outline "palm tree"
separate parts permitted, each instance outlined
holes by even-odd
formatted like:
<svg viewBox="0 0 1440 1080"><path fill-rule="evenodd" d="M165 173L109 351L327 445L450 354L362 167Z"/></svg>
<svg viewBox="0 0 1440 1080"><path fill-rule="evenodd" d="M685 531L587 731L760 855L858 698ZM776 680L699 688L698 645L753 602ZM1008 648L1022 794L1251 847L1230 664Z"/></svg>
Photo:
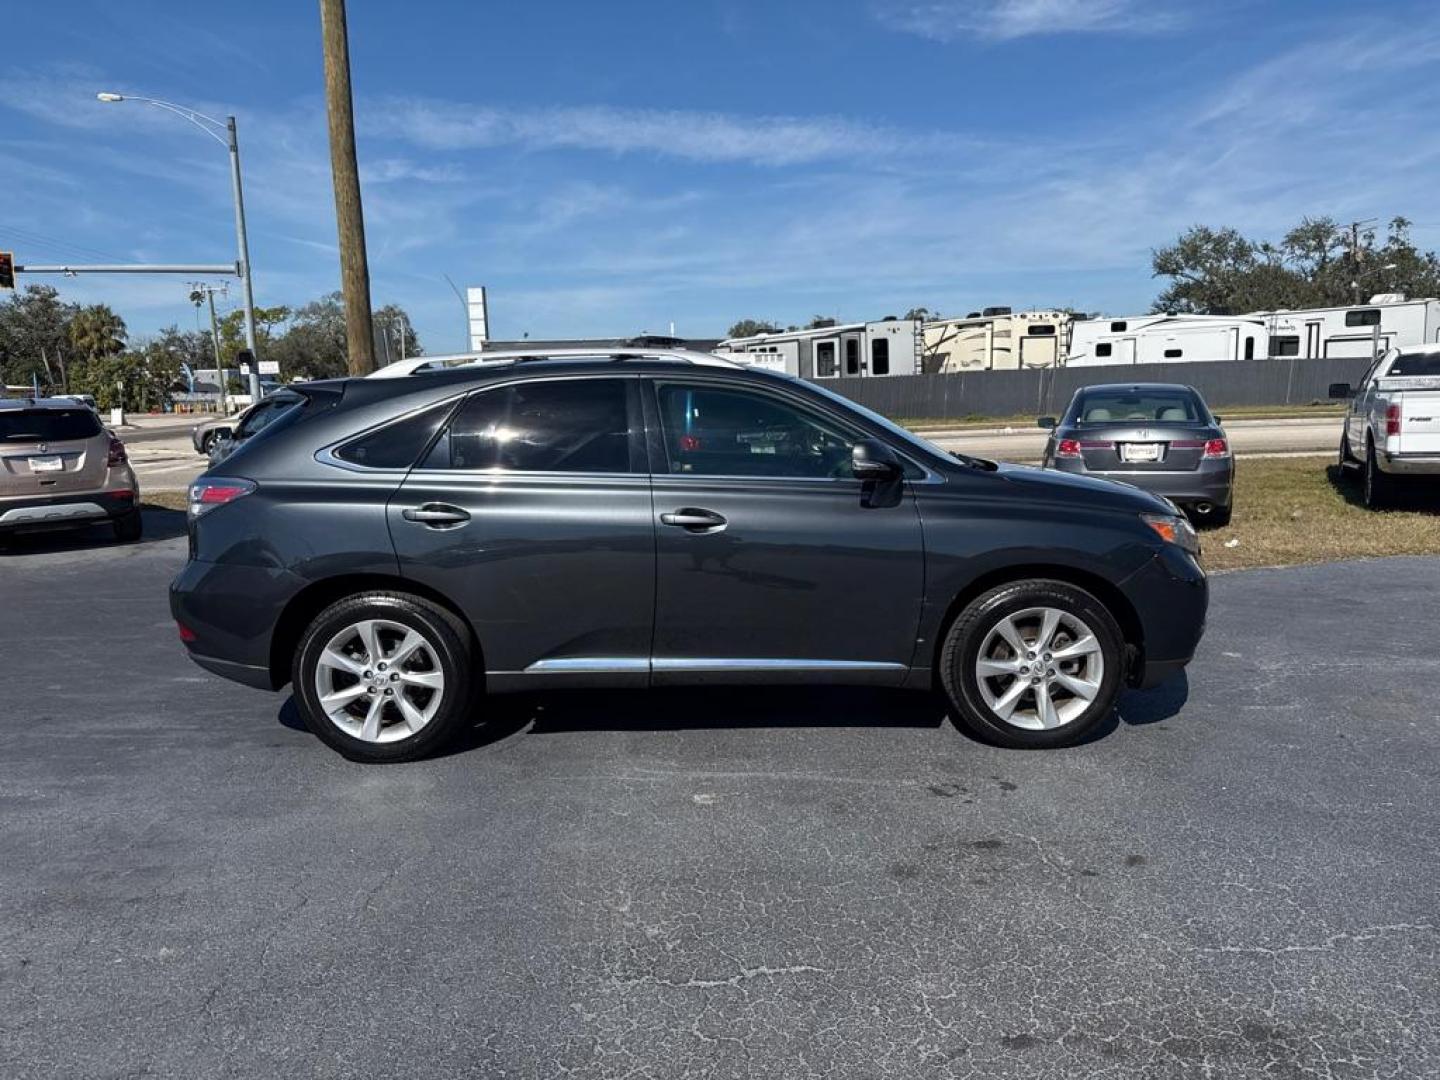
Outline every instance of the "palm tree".
<svg viewBox="0 0 1440 1080"><path fill-rule="evenodd" d="M124 320L105 304L96 304L81 308L71 319L68 329L68 334L71 344L80 355L89 360L114 355L124 350L127 330Z"/></svg>

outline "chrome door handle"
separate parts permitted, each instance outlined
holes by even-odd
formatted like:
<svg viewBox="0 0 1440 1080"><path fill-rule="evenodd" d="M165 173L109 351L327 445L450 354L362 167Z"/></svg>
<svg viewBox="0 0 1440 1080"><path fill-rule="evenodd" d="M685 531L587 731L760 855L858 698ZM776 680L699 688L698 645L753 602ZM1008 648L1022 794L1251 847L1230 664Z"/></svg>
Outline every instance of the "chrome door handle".
<svg viewBox="0 0 1440 1080"><path fill-rule="evenodd" d="M727 524L727 518L712 511L696 508L683 508L674 512L660 514L660 520L664 525L684 528L691 531L704 532L713 532L722 530Z"/></svg>
<svg viewBox="0 0 1440 1080"><path fill-rule="evenodd" d="M401 515L405 520L422 524L432 528L446 528L462 524L470 519L470 514L463 509L445 504L429 503L416 508L408 508L402 511Z"/></svg>

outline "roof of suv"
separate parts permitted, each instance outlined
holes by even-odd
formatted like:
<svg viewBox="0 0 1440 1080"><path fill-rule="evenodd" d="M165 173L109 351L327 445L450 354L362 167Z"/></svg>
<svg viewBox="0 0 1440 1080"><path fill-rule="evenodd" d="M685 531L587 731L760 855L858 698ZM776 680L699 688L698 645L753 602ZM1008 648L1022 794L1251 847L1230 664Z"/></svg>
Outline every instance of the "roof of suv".
<svg viewBox="0 0 1440 1080"><path fill-rule="evenodd" d="M738 368L742 366L713 354L681 349L632 348L621 346L613 349L595 348L571 348L528 350L506 350L436 356L419 356L389 364L365 377L373 379L380 379L433 374L448 371L535 362L556 361L592 361L599 363L640 360L717 367Z"/></svg>
<svg viewBox="0 0 1440 1080"><path fill-rule="evenodd" d="M27 398L8 398L0 399L0 409L20 410L47 409L66 409L89 408L89 406L72 398Z"/></svg>

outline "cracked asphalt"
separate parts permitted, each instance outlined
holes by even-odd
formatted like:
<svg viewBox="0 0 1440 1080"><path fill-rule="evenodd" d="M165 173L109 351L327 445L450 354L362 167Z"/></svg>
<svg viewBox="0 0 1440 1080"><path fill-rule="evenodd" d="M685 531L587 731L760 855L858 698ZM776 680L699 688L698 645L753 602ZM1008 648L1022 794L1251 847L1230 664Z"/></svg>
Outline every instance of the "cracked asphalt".
<svg viewBox="0 0 1440 1080"><path fill-rule="evenodd" d="M100 539L26 542L0 555L0 731L0 1077L1026 1077L1415 1077L1440 1075L1437 686L1440 560L1401 559L1218 576L1209 631L1188 681L1125 697L1114 730L1065 753L1005 753L966 740L925 696L853 692L592 694L513 701L455 754L415 765L373 769L346 763L300 729L288 700L215 680L186 662L169 621L164 587L185 556L176 537L119 549ZM156 516L151 531L175 533L174 518Z"/></svg>

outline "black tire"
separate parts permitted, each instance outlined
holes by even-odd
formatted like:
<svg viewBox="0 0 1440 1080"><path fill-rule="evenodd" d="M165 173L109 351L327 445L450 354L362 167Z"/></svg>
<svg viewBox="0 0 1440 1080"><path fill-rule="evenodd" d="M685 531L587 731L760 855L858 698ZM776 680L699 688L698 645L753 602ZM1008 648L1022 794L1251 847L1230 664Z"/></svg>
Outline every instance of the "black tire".
<svg viewBox="0 0 1440 1080"><path fill-rule="evenodd" d="M1121 630L1109 610L1089 592L1064 582L1044 579L1028 579L1000 585L979 596L958 614L947 633L941 652L939 675L958 726L983 741L1013 749L1048 749L1070 746L1082 741L1110 716L1124 681L1125 646ZM975 668L980 649L991 633L1003 619L1032 608L1053 608L1083 620L1098 642L1103 666L1098 690L1088 706L1061 725L1043 730L1030 729L1008 722L992 711L982 694Z"/></svg>
<svg viewBox="0 0 1440 1080"><path fill-rule="evenodd" d="M1390 504L1392 481L1378 466L1378 457L1373 441L1367 438L1367 451L1364 463L1363 488L1362 495L1364 505L1369 509L1376 510L1384 509Z"/></svg>
<svg viewBox="0 0 1440 1080"><path fill-rule="evenodd" d="M203 455L208 457L218 439L218 433L214 431L210 431L203 435L200 442L200 448L199 452Z"/></svg>
<svg viewBox="0 0 1440 1080"><path fill-rule="evenodd" d="M143 519L139 509L135 509L112 521L113 536L116 541L126 543L135 542L141 539L143 532Z"/></svg>
<svg viewBox="0 0 1440 1080"><path fill-rule="evenodd" d="M299 711L308 728L323 742L353 762L388 763L417 760L444 748L470 720L482 681L479 675L479 653L465 624L451 612L427 600L404 592L366 592L334 603L317 615L301 636L292 665L292 688ZM442 697L430 719L416 732L384 742L366 740L344 730L321 706L316 680L320 656L335 635L360 622L374 619L420 632L432 655L426 659L443 675ZM401 720L398 705L382 707L387 731ZM356 699L357 703L376 699L367 697ZM355 683L364 681L356 674Z"/></svg>

